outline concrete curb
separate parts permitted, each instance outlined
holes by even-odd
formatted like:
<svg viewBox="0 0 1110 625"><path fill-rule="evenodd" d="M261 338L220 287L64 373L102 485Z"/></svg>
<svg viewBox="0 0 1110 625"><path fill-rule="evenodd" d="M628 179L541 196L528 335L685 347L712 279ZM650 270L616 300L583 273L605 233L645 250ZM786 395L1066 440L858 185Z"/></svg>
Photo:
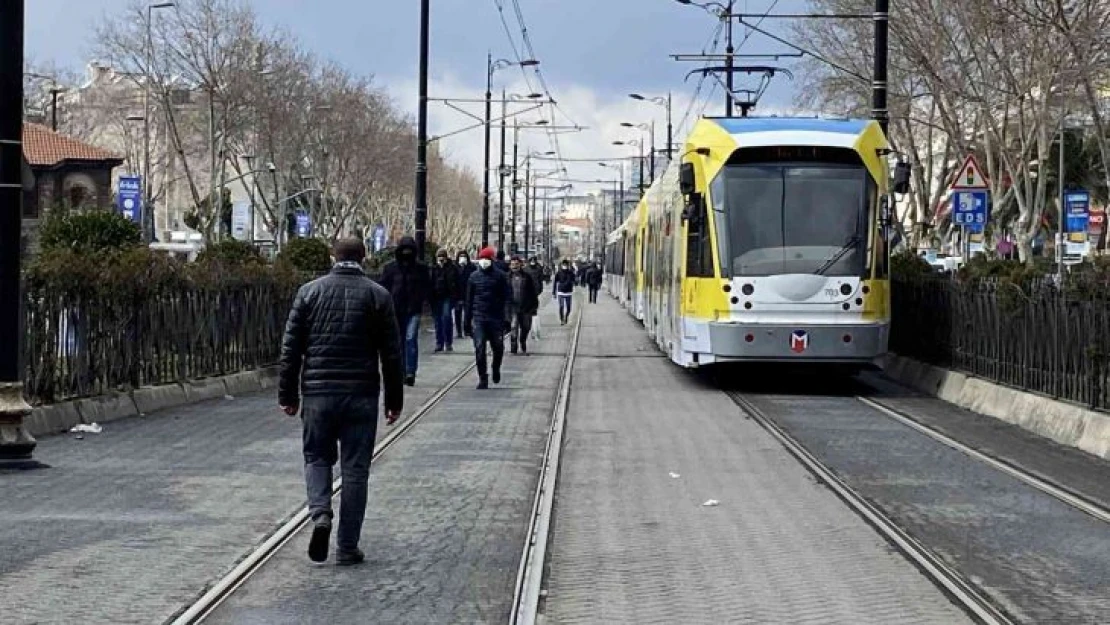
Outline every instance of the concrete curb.
<svg viewBox="0 0 1110 625"><path fill-rule="evenodd" d="M1015 389L962 373L937 367L891 354L880 358L878 363L888 376L918 391L980 414L1010 423L1066 446L1072 447L1101 458L1110 459L1110 415L1033 393Z"/></svg>
<svg viewBox="0 0 1110 625"><path fill-rule="evenodd" d="M269 367L261 369L243 372L207 379L154 387L147 387L124 393L115 393L36 407L25 421L25 426L32 436L39 437L62 433L81 423L106 423L124 418L145 415L158 411L224 397L228 395L245 395L272 388L276 383L277 367Z"/></svg>

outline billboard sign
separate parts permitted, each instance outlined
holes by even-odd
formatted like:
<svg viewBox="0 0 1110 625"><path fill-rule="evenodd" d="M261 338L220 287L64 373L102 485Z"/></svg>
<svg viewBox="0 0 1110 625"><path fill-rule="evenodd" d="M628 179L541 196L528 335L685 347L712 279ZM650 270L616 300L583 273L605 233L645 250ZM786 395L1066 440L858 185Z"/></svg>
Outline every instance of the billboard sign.
<svg viewBox="0 0 1110 625"><path fill-rule="evenodd" d="M136 224L142 224L142 181L140 176L120 176L118 181L117 194L117 208L122 215Z"/></svg>

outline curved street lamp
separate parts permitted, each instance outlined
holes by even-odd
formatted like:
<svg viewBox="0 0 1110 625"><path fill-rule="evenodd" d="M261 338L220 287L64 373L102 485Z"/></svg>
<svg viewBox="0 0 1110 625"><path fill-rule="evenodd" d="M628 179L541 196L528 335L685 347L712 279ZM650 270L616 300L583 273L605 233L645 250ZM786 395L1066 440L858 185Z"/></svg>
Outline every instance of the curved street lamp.
<svg viewBox="0 0 1110 625"><path fill-rule="evenodd" d="M667 140L666 149L668 161L673 160L673 137L672 114L672 101L670 91L666 97L646 97L638 93L632 93L628 96L635 100L653 103L661 106L666 109L667 121Z"/></svg>

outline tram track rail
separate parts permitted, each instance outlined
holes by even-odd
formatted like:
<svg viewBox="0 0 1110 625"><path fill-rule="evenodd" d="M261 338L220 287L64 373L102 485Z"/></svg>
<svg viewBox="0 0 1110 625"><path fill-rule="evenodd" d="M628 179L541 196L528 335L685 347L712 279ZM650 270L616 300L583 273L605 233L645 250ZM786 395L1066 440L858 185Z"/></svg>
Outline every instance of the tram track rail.
<svg viewBox="0 0 1110 625"><path fill-rule="evenodd" d="M239 560L236 566L213 584L196 600L166 622L174 625L190 625L202 622L230 597L306 526L310 520L306 503L256 547ZM376 444L372 456L372 462L377 460L434 408L475 369L476 365L472 362L436 391L407 418L392 429ZM342 479L337 477L332 484L332 498L341 493Z"/></svg>
<svg viewBox="0 0 1110 625"><path fill-rule="evenodd" d="M920 422L904 411L889 406L876 399L857 395L855 399L870 408L928 437L1014 478L1044 494L1048 495L1069 506L1105 523L1110 523L1110 509L1083 495L1063 485L1035 474L1015 464L993 455L983 452L961 442L937 429Z"/></svg>
<svg viewBox="0 0 1110 625"><path fill-rule="evenodd" d="M741 392L726 390L726 394L750 418L763 428L806 468L911 562L931 581L978 622L990 625L1008 625L1014 622L981 592L978 588L921 542L914 538L878 507L865 498L763 410Z"/></svg>
<svg viewBox="0 0 1110 625"><path fill-rule="evenodd" d="M542 588L558 475L575 361L582 327L583 309L579 305L572 337L564 362L554 407L537 488L534 498L529 527L518 571L509 623L515 625L534 625L537 621L543 596Z"/></svg>

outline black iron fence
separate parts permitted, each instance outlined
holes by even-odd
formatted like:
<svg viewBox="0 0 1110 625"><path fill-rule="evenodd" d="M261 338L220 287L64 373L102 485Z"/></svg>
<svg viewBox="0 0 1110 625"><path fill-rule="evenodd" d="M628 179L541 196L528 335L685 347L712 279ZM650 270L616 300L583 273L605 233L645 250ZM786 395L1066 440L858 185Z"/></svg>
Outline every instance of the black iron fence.
<svg viewBox="0 0 1110 625"><path fill-rule="evenodd" d="M99 395L108 391L183 381L256 368L277 362L281 335L293 292L287 285L241 284L175 289L141 298L126 300L99 294L76 294L71 290L48 286L29 288L25 300L25 391L34 404Z"/></svg>
<svg viewBox="0 0 1110 625"><path fill-rule="evenodd" d="M893 321L890 348L895 353L943 367L956 369L1005 384L1102 409L1110 408L1107 356L1110 351L1110 302L1103 298L1072 298L1046 283L1023 289L1008 281L965 283L952 279L940 278L895 282L892 295Z"/></svg>

